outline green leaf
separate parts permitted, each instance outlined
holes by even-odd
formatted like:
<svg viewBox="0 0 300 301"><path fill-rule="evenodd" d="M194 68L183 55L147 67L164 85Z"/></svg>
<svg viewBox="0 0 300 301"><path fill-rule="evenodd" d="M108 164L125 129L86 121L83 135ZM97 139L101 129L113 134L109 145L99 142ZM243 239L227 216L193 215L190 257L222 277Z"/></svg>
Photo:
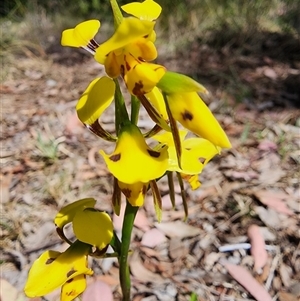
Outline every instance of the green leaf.
<svg viewBox="0 0 300 301"><path fill-rule="evenodd" d="M190 300L188 301L197 301L198 297L198 295L197 294L193 292L190 297Z"/></svg>
<svg viewBox="0 0 300 301"><path fill-rule="evenodd" d="M167 94L177 93L198 92L204 93L207 94L208 92L205 87L191 78L185 75L178 73L167 71L158 83L157 87Z"/></svg>

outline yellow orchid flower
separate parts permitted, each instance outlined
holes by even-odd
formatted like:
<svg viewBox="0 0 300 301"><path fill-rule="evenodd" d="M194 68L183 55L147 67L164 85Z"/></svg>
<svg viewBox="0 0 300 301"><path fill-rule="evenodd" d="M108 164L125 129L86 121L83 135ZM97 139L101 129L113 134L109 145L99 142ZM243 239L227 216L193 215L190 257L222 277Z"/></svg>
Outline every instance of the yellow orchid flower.
<svg viewBox="0 0 300 301"><path fill-rule="evenodd" d="M34 262L29 272L28 278L24 290L26 295L31 298L43 296L64 285L65 283L70 282L77 277L81 275L92 275L93 271L87 267L87 254L89 253L91 246L80 242L81 241L77 241L66 250L66 251L62 253L55 251L46 251ZM77 292L79 295L82 291L78 290ZM72 299L61 299L64 300L74 300Z"/></svg>
<svg viewBox="0 0 300 301"><path fill-rule="evenodd" d="M150 92L160 80L165 72L165 68L160 65L147 63L157 58L157 50L153 43L155 39L155 33L153 29L155 24L155 20L159 15L161 11L161 7L155 2L151 0L147 0L142 3L132 3L124 6L124 11L137 17L123 18L112 37L100 45L93 39L100 27L100 22L96 20L91 20L80 23L74 29L68 29L63 32L61 42L63 46L80 47L85 49L94 55L96 61L104 65L108 76L115 78L121 75L124 79L130 93L134 95L140 95Z"/></svg>
<svg viewBox="0 0 300 301"><path fill-rule="evenodd" d="M181 130L179 131L182 149L181 164L181 168L179 167L177 157L176 150L173 139L172 134L168 132L161 134L156 135L151 138L156 140L162 144L166 144L168 147L169 160L168 169L170 171L175 171L181 173L183 178L187 180L191 185L193 189L199 188L200 184L198 180L198 176L194 176L201 173L205 165L216 155L220 153L221 149L220 147L217 147L209 141L205 139L201 138L192 138L184 139L188 132L185 130Z"/></svg>
<svg viewBox="0 0 300 301"><path fill-rule="evenodd" d="M113 225L111 219L107 213L99 211L93 208L96 202L93 198L86 198L75 202L66 206L59 211L54 220L57 227L62 232L65 225L72 222L75 235L78 240L73 243L68 241L71 245L66 251L62 253L50 250L43 253L34 263L30 269L27 282L24 289L25 292L28 297L36 297L46 295L58 287L62 287L61 294L61 301L70 301L74 299L85 290L86 286L85 275L92 275L93 271L87 267L87 255L92 251L92 247L96 247L98 251L105 250L112 239L113 235Z"/></svg>
<svg viewBox="0 0 300 301"><path fill-rule="evenodd" d="M139 129L136 125L127 122L121 129L118 138L115 150L112 154L108 155L101 149L100 153L103 157L107 165L110 172L120 181L127 184L134 184L140 182L147 183L151 180L157 179L163 175L167 169L168 165L168 154L167 147L162 148L159 152L152 149L147 145L143 136Z"/></svg>

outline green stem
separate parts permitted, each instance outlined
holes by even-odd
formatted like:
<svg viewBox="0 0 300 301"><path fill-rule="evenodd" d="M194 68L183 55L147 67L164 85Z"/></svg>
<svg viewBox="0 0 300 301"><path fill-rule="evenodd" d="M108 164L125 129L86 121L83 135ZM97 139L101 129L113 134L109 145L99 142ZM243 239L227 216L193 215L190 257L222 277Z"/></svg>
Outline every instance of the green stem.
<svg viewBox="0 0 300 301"><path fill-rule="evenodd" d="M139 115L140 106L140 102L136 96L132 95L131 98L131 121L133 124L137 124Z"/></svg>
<svg viewBox="0 0 300 301"><path fill-rule="evenodd" d="M129 119L128 113L126 108L124 98L122 94L118 80L119 79L114 79L115 85L116 83L115 98L115 121L116 135L118 135L121 123Z"/></svg>
<svg viewBox="0 0 300 301"><path fill-rule="evenodd" d="M173 116L168 102L167 95L164 91L163 94L162 92L163 96L169 121L172 134L177 156L178 164L179 168L181 168L181 160L182 150L180 137L179 132L177 125L177 123Z"/></svg>
<svg viewBox="0 0 300 301"><path fill-rule="evenodd" d="M134 220L139 207L134 207L127 201L124 217L122 231L122 236L121 253L119 259L119 263L120 267L119 272L120 282L123 295L123 301L130 301L130 294L131 284L129 268L128 263L128 254L130 245L131 235L133 227Z"/></svg>
<svg viewBox="0 0 300 301"><path fill-rule="evenodd" d="M123 16L118 4L117 0L110 0L110 2L112 9L114 17L114 24L116 30L121 23L123 19Z"/></svg>

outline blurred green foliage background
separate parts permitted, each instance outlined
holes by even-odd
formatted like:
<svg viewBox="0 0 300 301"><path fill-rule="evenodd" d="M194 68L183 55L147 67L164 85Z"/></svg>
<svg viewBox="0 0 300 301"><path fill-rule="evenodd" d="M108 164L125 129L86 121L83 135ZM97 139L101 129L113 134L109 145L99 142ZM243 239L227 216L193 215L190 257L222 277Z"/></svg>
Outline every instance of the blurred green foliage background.
<svg viewBox="0 0 300 301"><path fill-rule="evenodd" d="M295 30L300 32L300 0L159 0L158 3L164 8L163 13L165 17L177 17L172 19L179 25L185 25L189 23L202 23L204 19L210 18L212 25L221 27L225 25L238 28L259 26L261 21L271 21L283 30ZM75 16L80 17L99 17L104 18L109 16L110 5L108 0L17 0L13 1L9 0L2 0L0 6L0 16L13 19L23 17L27 14L42 9L49 15L61 14L65 17ZM120 0L119 3L124 4L132 1Z"/></svg>
<svg viewBox="0 0 300 301"><path fill-rule="evenodd" d="M287 62L286 68L298 69L300 62L300 0L156 0L163 8L162 14L156 25L157 38L157 45L162 63L174 59L173 66L180 60L180 64L177 71L181 71L219 87L224 87L238 100L250 97L259 98L255 91L260 89L248 83L246 78L241 79L241 72L248 64L253 70L263 63L264 56L279 63ZM112 15L109 0L1 0L0 5L0 21L1 25L0 46L0 58L3 62L3 71L6 65L14 64L13 55L41 55L45 57L52 53L57 53L68 50L60 46L60 36L63 29L74 27L77 23L90 18L95 18L101 20L101 32L97 39L100 43L112 33ZM292 84L283 82L275 84L282 90L287 85L287 93L300 93L297 89L298 73L292 80ZM131 2L127 0L119 0L120 5ZM239 58L239 66L230 58ZM7 72L2 71L1 78L5 78ZM193 65L185 65L188 60Z"/></svg>

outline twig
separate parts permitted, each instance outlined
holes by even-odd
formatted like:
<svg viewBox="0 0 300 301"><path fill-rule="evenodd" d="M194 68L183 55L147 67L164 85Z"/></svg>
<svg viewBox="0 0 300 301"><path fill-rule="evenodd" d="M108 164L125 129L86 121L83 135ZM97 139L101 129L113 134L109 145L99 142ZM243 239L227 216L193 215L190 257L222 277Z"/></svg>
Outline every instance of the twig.
<svg viewBox="0 0 300 301"><path fill-rule="evenodd" d="M272 281L274 277L274 273L277 266L280 258L281 258L281 255L279 254L277 254L274 258L271 265L268 278L267 279L265 286L265 288L269 291Z"/></svg>
<svg viewBox="0 0 300 301"><path fill-rule="evenodd" d="M249 243L240 243L236 244L233 244L221 246L218 248L219 252L228 252L236 250L242 249L246 250L251 249L251 244ZM268 251L275 251L279 248L277 246L269 245L265 245L265 249Z"/></svg>

